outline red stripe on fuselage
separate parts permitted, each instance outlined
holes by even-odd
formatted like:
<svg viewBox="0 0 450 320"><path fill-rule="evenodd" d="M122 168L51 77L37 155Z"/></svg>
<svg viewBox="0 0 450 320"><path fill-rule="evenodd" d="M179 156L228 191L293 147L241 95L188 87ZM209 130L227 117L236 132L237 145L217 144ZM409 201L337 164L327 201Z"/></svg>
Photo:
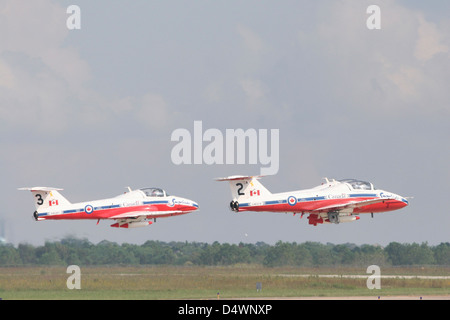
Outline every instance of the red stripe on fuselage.
<svg viewBox="0 0 450 320"><path fill-rule="evenodd" d="M92 213L88 214L84 211L73 213L67 213L42 216L39 218L46 220L75 220L98 219L108 219L111 217L122 214L125 214L129 212L152 212L152 214L146 217L151 218L155 218L167 216L171 216L184 214L193 211L186 206L182 205L176 205L172 207L169 207L165 205L161 206L149 205L140 205L142 206L121 207L115 208L94 210ZM180 213L165 213L165 211L185 211ZM161 213L155 214L154 212L157 211ZM196 209L194 206L194 210Z"/></svg>
<svg viewBox="0 0 450 320"><path fill-rule="evenodd" d="M320 211L320 208L351 203L357 201L361 201L375 199L379 199L372 197L362 197L360 198L332 199L310 201L298 202L296 205L292 206L287 203L263 205L259 206L252 206L240 207L238 211L256 211L260 212L264 211L275 212L296 212L294 213L303 212ZM357 208L354 209L353 213L363 213L380 212L397 210L406 206L407 204L401 201L395 200L386 200L386 201Z"/></svg>
<svg viewBox="0 0 450 320"><path fill-rule="evenodd" d="M355 208L353 212L356 213L371 213L384 212L398 210L408 205L405 202L397 200L384 200L386 201L382 202L365 206L357 208Z"/></svg>

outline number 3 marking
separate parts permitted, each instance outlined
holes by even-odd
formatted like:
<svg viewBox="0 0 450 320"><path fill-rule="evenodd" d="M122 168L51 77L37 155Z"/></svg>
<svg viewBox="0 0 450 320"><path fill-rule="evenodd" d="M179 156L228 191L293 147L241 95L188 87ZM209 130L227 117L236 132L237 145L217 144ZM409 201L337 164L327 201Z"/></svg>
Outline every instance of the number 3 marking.
<svg viewBox="0 0 450 320"><path fill-rule="evenodd" d="M36 194L35 197L38 199L37 202L38 205L42 205L44 201L43 200L41 195L40 194Z"/></svg>

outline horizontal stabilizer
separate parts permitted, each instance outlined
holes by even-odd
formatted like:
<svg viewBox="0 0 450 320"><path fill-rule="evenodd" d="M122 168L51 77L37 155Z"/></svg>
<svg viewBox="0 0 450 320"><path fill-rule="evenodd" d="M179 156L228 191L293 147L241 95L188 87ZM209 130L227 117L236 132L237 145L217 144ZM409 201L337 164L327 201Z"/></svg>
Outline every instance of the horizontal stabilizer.
<svg viewBox="0 0 450 320"><path fill-rule="evenodd" d="M219 178L214 179L217 181L227 181L242 180L246 180L259 179L265 176L262 175L252 176L234 175L232 176L227 177Z"/></svg>
<svg viewBox="0 0 450 320"><path fill-rule="evenodd" d="M18 190L25 191L42 191L47 192L55 190L57 191L61 191L64 190L60 188L44 187L21 187L23 188L18 188Z"/></svg>

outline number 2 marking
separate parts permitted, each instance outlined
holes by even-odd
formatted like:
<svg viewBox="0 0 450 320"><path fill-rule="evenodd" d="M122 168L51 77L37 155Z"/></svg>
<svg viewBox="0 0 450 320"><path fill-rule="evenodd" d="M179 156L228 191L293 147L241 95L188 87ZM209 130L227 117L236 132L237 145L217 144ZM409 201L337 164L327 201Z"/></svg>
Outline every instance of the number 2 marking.
<svg viewBox="0 0 450 320"><path fill-rule="evenodd" d="M41 195L40 194L36 194L35 196L37 199L37 203L38 205L42 205L44 201L43 200Z"/></svg>
<svg viewBox="0 0 450 320"><path fill-rule="evenodd" d="M240 191L243 189L243 184L241 183L237 183L236 186L240 186L238 190L238 195L244 195L246 194Z"/></svg>

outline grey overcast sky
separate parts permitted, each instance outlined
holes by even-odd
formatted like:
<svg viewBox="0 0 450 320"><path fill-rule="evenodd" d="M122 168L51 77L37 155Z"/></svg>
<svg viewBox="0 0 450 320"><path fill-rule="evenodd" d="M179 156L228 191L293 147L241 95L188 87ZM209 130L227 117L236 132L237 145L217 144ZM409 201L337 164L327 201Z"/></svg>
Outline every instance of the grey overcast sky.
<svg viewBox="0 0 450 320"><path fill-rule="evenodd" d="M142 244L148 240L174 241L275 243L279 240L301 243L307 241L385 245L392 241L436 244L449 241L450 147L450 2L446 1L377 1L234 1L172 1L0 0L0 219L4 224L7 240L14 244L29 243L37 245L68 236L86 238L94 243L104 240ZM361 216L358 222L313 227L297 215L265 213L233 213L227 209L231 197L227 183L213 181L217 177L238 174L259 175L261 165L174 165L171 159L171 132L184 127L192 133L195 119L202 121L203 129L280 129L279 172L260 181L273 193L308 188L321 184L323 178L356 178L373 182L378 187L405 196L413 196L409 207L395 212ZM64 188L63 195L73 202L101 199L121 194L127 187L161 186L170 193L195 200L200 204L201 211L179 217L160 219L150 227L127 230L111 229L109 221L37 221L32 220L33 200L29 192L17 191L18 187L38 185ZM381 8L381 30L368 30L366 7L375 3ZM77 4L81 10L81 30L69 30L66 25L68 5Z"/></svg>

